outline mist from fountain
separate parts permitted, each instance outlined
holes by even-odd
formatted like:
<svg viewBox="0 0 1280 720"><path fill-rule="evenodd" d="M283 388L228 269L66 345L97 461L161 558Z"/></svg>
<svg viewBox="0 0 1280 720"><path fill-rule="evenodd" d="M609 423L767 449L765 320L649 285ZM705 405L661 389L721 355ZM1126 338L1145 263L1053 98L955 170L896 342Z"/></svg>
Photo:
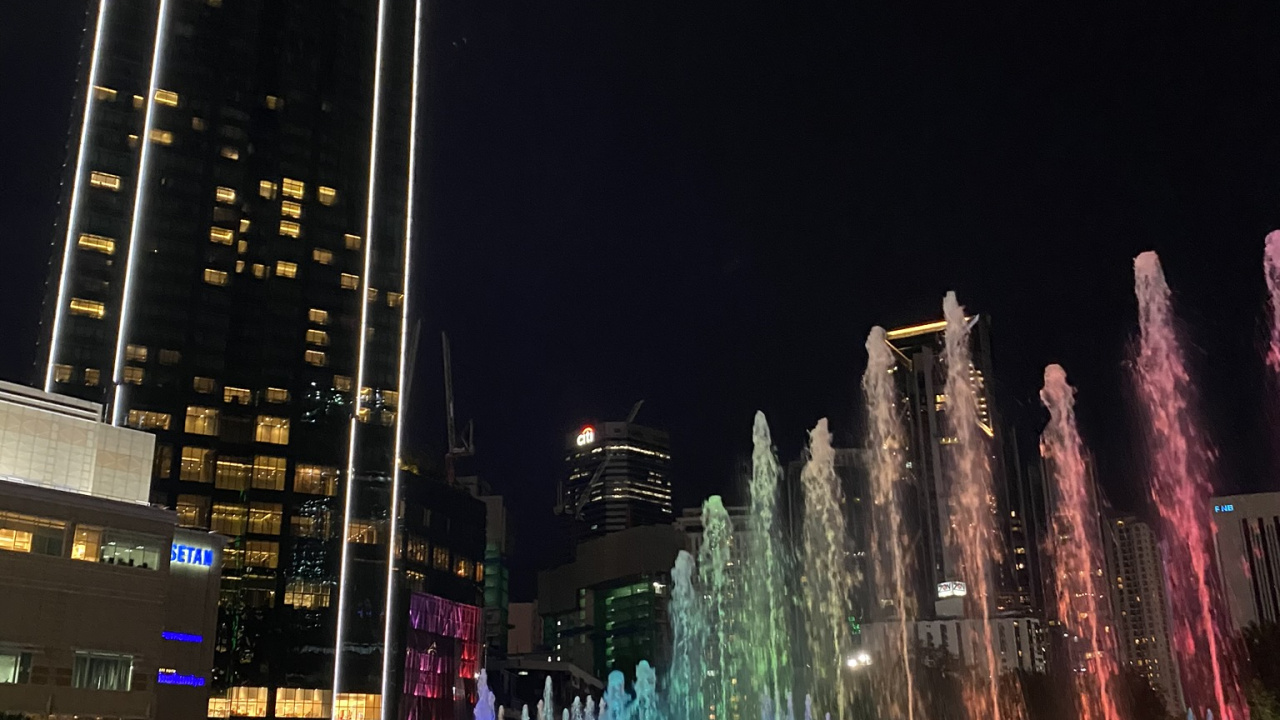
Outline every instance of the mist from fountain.
<svg viewBox="0 0 1280 720"><path fill-rule="evenodd" d="M1083 660L1083 671L1071 674L1078 693L1080 720L1120 720L1117 698L1119 687L1117 655L1114 638L1106 626L1108 585L1103 575L1104 558L1099 528L1100 517L1093 486L1086 471L1083 447L1075 419L1075 389L1068 384L1065 369L1052 363L1045 369L1041 400L1050 413L1050 420L1042 434L1041 453L1049 465L1054 511L1051 520L1053 532L1048 548L1052 561L1058 619L1084 643L1083 657L1072 657L1073 669Z"/></svg>
<svg viewBox="0 0 1280 720"><path fill-rule="evenodd" d="M1199 714L1204 707L1223 720L1247 720L1249 712L1239 686L1225 600L1211 560L1214 547L1207 511L1213 491L1210 480L1213 452L1190 407L1193 387L1175 329L1169 289L1157 254L1145 251L1134 260L1135 288L1139 309L1140 332L1135 369L1138 391L1147 420L1150 461L1150 496L1162 519L1166 574L1169 586L1173 628L1188 706Z"/></svg>
<svg viewBox="0 0 1280 720"><path fill-rule="evenodd" d="M768 698L781 698L791 686L791 635L788 629L789 608L786 575L788 564L788 549L783 546L777 515L779 484L782 472L774 454L770 431L764 413L756 412L752 432L752 470L748 486L750 511L747 519L746 556L743 560L743 571L751 591L745 601L749 604L749 615L755 620L746 624L748 676L761 679L762 703Z"/></svg>
<svg viewBox="0 0 1280 720"><path fill-rule="evenodd" d="M1275 230L1266 235L1264 247L1264 273L1269 296L1270 322L1269 346L1266 355L1267 364L1276 374L1280 376L1280 230Z"/></svg>
<svg viewBox="0 0 1280 720"><path fill-rule="evenodd" d="M890 717L914 720L917 699L911 649L913 645L912 630L917 611L909 588L913 587L916 571L909 552L910 540L905 531L903 517L904 497L900 487L909 481L905 463L906 440L898 409L899 391L893 381L894 361L883 327L873 327L866 341L868 363L862 381L867 420L867 449L869 453L869 474L872 504L871 547L874 585L879 596L890 590L894 614L887 627L884 664L895 669L878 674L883 678L877 685L877 703L882 712Z"/></svg>

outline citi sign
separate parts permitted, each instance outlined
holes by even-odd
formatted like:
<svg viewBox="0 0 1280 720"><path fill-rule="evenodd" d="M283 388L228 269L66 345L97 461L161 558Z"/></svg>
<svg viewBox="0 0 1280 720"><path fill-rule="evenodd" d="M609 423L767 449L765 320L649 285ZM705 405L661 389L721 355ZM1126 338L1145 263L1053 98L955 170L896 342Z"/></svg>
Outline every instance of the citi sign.
<svg viewBox="0 0 1280 720"><path fill-rule="evenodd" d="M581 430L576 439L576 446L583 447L592 444L595 439L595 429L591 426L586 426Z"/></svg>
<svg viewBox="0 0 1280 720"><path fill-rule="evenodd" d="M214 554L213 549L200 548L174 543L171 547L171 564L193 565L195 566L212 567Z"/></svg>

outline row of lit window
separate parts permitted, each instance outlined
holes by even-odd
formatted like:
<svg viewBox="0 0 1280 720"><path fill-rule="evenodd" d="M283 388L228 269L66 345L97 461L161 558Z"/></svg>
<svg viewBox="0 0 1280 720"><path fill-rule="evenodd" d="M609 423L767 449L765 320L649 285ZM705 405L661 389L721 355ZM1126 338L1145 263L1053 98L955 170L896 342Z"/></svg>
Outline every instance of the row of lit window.
<svg viewBox="0 0 1280 720"><path fill-rule="evenodd" d="M183 527L216 531L231 536L240 536L246 531L261 534L281 535L282 530L281 505L269 503L251 503L249 507L226 503L215 503L211 509L209 496L180 494L176 508L179 525ZM330 538L330 526L328 509L310 514L295 514L290 519L290 532L291 536L326 540Z"/></svg>
<svg viewBox="0 0 1280 720"><path fill-rule="evenodd" d="M217 457L213 449L190 446L182 448L179 467L179 479L192 482L213 483L219 488L241 490L251 487L255 489L285 490L286 458L258 455L253 458ZM331 496L335 495L339 473L337 468L312 464L297 464L294 470L293 491L300 493Z"/></svg>
<svg viewBox="0 0 1280 720"><path fill-rule="evenodd" d="M184 424L184 433L209 436L218 436L220 411L216 408L197 406L188 406ZM288 444L289 434L289 419L266 415L256 416L255 441L276 444ZM167 413L133 410L129 411L129 425L140 429L157 430L169 430L171 425L171 416ZM125 368L126 372L131 369L140 371L140 368Z"/></svg>
<svg viewBox="0 0 1280 720"><path fill-rule="evenodd" d="M101 318L106 308L100 303L73 298L72 303L73 313ZM206 267L203 272L203 281L208 284L223 287L229 285L229 272ZM281 260L274 265L274 274L278 277L292 279L297 277L298 267L297 263ZM359 288L359 276L346 273L340 273L340 287L345 290L355 290ZM267 275L267 267L259 262L252 265L252 273L256 279L264 279ZM332 259L332 254L327 251L318 251L312 255L319 263L328 264ZM77 311L76 302L98 305L98 310ZM235 272L240 273L245 269L244 260L237 260ZM400 298L397 302L402 302L402 297L397 294Z"/></svg>
<svg viewBox="0 0 1280 720"><path fill-rule="evenodd" d="M217 382L213 378L196 376L193 379L193 388L196 392L204 394L213 394L217 388ZM288 391L282 388L273 388L269 387L264 390L264 398L267 402L276 403L288 402L290 396ZM333 379L333 388L343 392L350 392L352 385L351 377L343 375L335 375ZM310 319L314 322L321 324L327 323L328 313L322 310L312 309L310 313ZM234 401L243 404L249 404L240 399L242 395L241 391L248 392L245 388L231 388ZM233 402L224 392L224 402ZM314 336L307 334L309 339Z"/></svg>
<svg viewBox="0 0 1280 720"><path fill-rule="evenodd" d="M276 693L275 716L279 718L342 718L346 720L377 720L381 715L381 694L339 693L335 698L330 690L293 688L277 688ZM228 689L226 697L210 697L207 714L209 718L252 717L264 717L267 711L268 687L233 687Z"/></svg>

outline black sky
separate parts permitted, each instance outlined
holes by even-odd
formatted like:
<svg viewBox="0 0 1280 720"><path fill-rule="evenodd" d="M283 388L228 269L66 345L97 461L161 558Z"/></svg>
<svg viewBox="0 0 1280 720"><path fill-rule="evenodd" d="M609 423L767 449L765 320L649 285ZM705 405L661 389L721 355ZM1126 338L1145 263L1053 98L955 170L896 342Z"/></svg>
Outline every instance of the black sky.
<svg viewBox="0 0 1280 720"><path fill-rule="evenodd" d="M643 397L642 421L672 431L680 506L730 488L732 457L748 449L751 413L763 408L785 454L795 454L816 417L831 416L839 441L853 445L864 339L871 324L900 324L938 316L943 292L954 288L968 308L992 315L1000 403L1032 433L1042 424L1035 395L1045 362L1061 362L1079 389L1083 432L1098 452L1104 485L1120 507L1141 509L1139 453L1124 364L1136 320L1130 259L1151 248L1164 258L1220 457L1221 488L1276 488L1275 398L1259 359L1265 296L1260 266L1262 236L1280 223L1280 7L1272 3L1009 3L976 5L869 2L435 0L432 15L428 190L415 282L423 328L412 395L411 442L427 452L444 445L438 332L452 335L460 415L476 420L480 470L519 512L519 587L526 589L549 519L563 433L583 419L618 418ZM0 376L27 380L71 107L84 1L63 0L0 8L1 118L6 281L0 284L0 331L9 341Z"/></svg>

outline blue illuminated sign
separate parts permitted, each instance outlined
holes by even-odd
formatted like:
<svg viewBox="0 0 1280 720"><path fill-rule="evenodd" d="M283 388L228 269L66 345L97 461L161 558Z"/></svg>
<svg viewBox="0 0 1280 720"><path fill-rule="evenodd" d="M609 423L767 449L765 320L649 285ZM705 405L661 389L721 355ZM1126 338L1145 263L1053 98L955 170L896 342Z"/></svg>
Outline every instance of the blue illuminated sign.
<svg viewBox="0 0 1280 720"><path fill-rule="evenodd" d="M181 642L199 643L203 641L202 635L166 631L162 631L162 638L166 640Z"/></svg>
<svg viewBox="0 0 1280 720"><path fill-rule="evenodd" d="M171 549L171 563L211 567L213 563L214 552L210 549L200 548L174 543Z"/></svg>
<svg viewBox="0 0 1280 720"><path fill-rule="evenodd" d="M204 677L196 675L188 675L172 672L160 671L157 676L157 684L180 685L196 687L201 687L205 686L206 682Z"/></svg>
<svg viewBox="0 0 1280 720"><path fill-rule="evenodd" d="M1234 504L1224 504L1222 505L1214 505L1214 513L1229 513L1234 512Z"/></svg>

